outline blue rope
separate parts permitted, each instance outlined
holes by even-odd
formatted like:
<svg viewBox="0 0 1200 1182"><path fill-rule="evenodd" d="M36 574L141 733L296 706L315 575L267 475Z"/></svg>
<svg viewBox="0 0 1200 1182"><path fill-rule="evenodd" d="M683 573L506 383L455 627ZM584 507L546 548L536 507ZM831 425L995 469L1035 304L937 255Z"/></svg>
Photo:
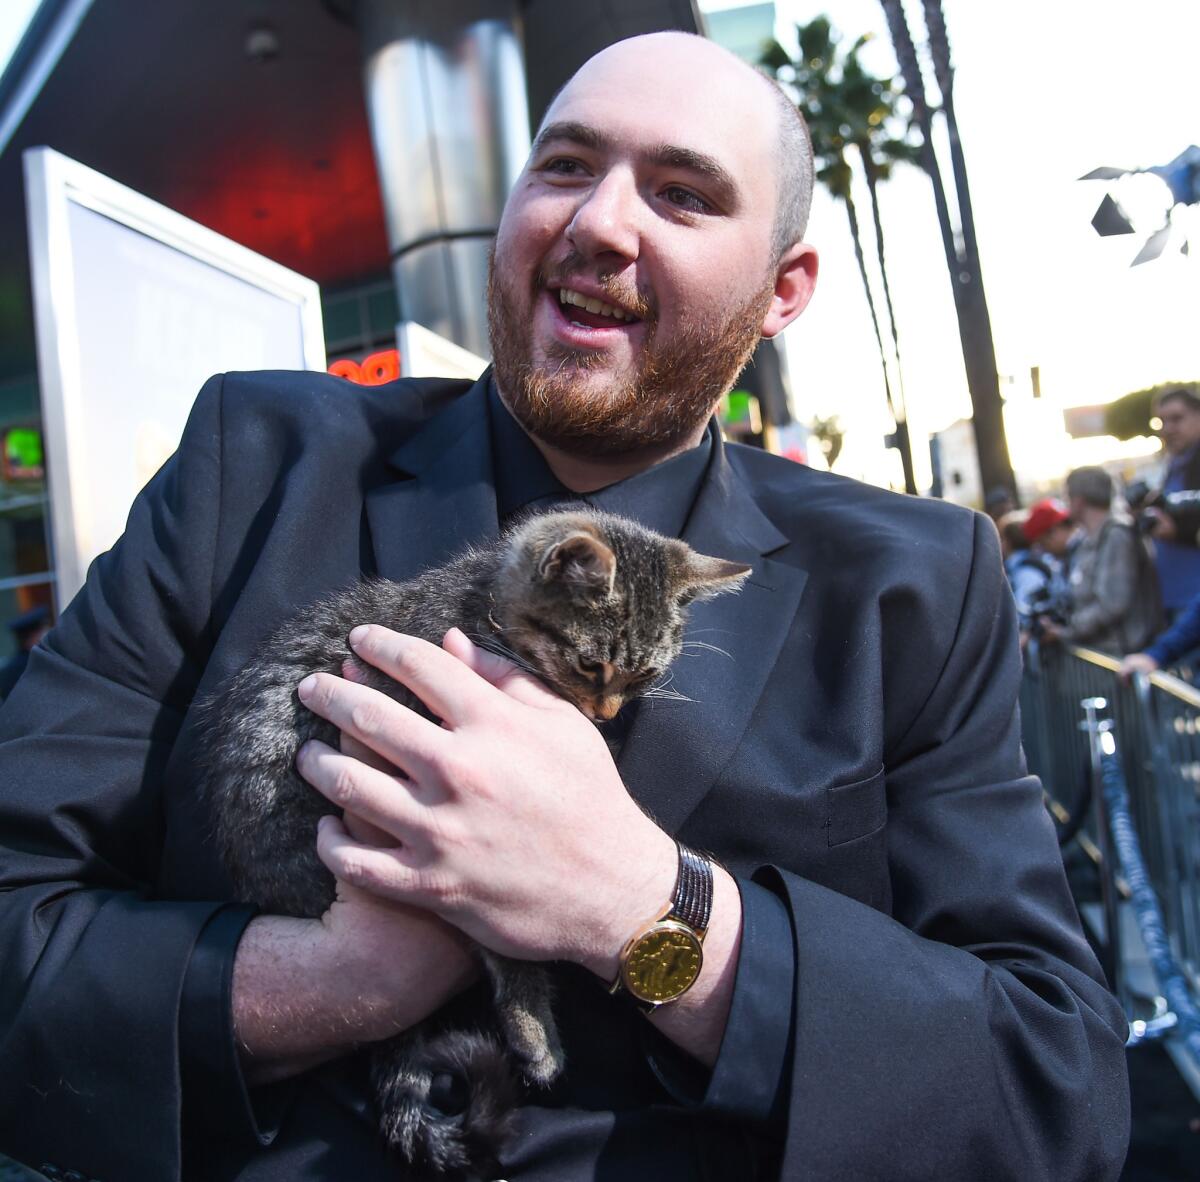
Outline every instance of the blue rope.
<svg viewBox="0 0 1200 1182"><path fill-rule="evenodd" d="M1178 1021L1177 1031L1190 1054L1200 1066L1200 1012L1192 999L1188 984L1172 953L1157 898L1145 867L1138 837L1131 815L1128 791L1122 767L1116 755L1104 754L1102 758L1102 784L1114 846L1122 872L1130 888L1133 907L1139 930L1162 994Z"/></svg>

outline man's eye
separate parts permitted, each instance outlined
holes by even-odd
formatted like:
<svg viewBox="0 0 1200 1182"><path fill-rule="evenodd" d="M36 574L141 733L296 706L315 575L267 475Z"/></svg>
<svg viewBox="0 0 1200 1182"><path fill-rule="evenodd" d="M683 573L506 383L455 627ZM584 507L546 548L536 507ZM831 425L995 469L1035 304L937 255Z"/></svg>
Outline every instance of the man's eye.
<svg viewBox="0 0 1200 1182"><path fill-rule="evenodd" d="M567 158L555 158L546 162L542 167L542 171L555 175L570 177L582 175L583 171L581 164L575 160Z"/></svg>
<svg viewBox="0 0 1200 1182"><path fill-rule="evenodd" d="M663 195L668 202L683 210L696 213L708 213L713 211L713 207L705 200L689 190L678 186L671 186L664 190Z"/></svg>

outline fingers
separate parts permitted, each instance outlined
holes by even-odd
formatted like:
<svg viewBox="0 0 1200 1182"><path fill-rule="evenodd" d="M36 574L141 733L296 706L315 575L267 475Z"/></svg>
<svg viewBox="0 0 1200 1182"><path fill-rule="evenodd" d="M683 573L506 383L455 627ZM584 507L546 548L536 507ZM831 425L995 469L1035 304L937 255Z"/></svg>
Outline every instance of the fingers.
<svg viewBox="0 0 1200 1182"><path fill-rule="evenodd" d="M437 646L416 637L405 635L377 625L363 625L350 632L349 642L356 655L410 689L432 713L452 729L473 716L495 706L496 700L493 687L458 660Z"/></svg>
<svg viewBox="0 0 1200 1182"><path fill-rule="evenodd" d="M503 657L477 646L459 628L452 628L443 639L443 648L489 683L503 691L507 696L530 705L543 705L549 702L557 702L562 700L536 678L531 676Z"/></svg>
<svg viewBox="0 0 1200 1182"><path fill-rule="evenodd" d="M326 815L318 824L317 853L321 860L337 879L356 888L397 901L405 902L415 899L417 875L403 860L403 847L380 848L355 841L338 818Z"/></svg>
<svg viewBox="0 0 1200 1182"><path fill-rule="evenodd" d="M369 748L389 764L415 779L428 775L447 737L440 727L378 691L329 674L315 673L304 679L297 688L300 699L310 710L333 724L345 735Z"/></svg>
<svg viewBox="0 0 1200 1182"><path fill-rule="evenodd" d="M397 769L387 760L360 741L342 732L340 736L340 751L344 754L360 761L377 770L390 775L396 774Z"/></svg>
<svg viewBox="0 0 1200 1182"><path fill-rule="evenodd" d="M318 823L317 852L321 860L338 880L373 896L412 905L446 918L453 915L462 903L461 887L452 886L450 879L430 868L430 858L407 846L380 847L355 841L339 818L325 815Z"/></svg>
<svg viewBox="0 0 1200 1182"><path fill-rule="evenodd" d="M297 756L296 766L302 777L333 804L367 823L368 829L358 832L361 839L378 830L384 835L373 839L373 844L389 844L398 841L414 845L423 844L420 836L424 805L415 798L421 789L394 776L383 773L339 752L319 741L310 741L303 746Z"/></svg>

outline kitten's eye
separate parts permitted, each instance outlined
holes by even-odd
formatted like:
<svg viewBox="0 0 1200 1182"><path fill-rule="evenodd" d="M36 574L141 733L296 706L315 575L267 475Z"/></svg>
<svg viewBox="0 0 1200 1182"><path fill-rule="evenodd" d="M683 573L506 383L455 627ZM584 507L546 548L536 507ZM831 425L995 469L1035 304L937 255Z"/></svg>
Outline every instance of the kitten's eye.
<svg viewBox="0 0 1200 1182"><path fill-rule="evenodd" d="M639 690L648 686L658 679L660 675L655 669L641 674L631 679L629 685L631 689Z"/></svg>
<svg viewBox="0 0 1200 1182"><path fill-rule="evenodd" d="M590 677L596 677L602 673L604 667L602 662L583 657L575 657L575 666L578 671L585 676Z"/></svg>

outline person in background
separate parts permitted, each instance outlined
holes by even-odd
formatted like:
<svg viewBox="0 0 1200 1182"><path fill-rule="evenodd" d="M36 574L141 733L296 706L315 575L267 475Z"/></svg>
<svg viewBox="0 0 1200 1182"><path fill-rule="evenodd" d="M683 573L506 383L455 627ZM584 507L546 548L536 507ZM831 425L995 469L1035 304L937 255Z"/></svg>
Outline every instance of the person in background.
<svg viewBox="0 0 1200 1182"><path fill-rule="evenodd" d="M1047 624L1064 619L1067 590L1063 568L1063 563L1074 528L1069 512L1060 502L1052 498L1044 498L1031 507L1022 529L1029 548L1013 555L1011 563L1006 565L1018 612L1022 647Z"/></svg>
<svg viewBox="0 0 1200 1182"><path fill-rule="evenodd" d="M1171 627L1160 635L1143 651L1129 654L1121 662L1121 675L1127 680L1135 673L1151 673L1174 664L1190 653L1200 648L1200 594L1197 594L1177 617Z"/></svg>
<svg viewBox="0 0 1200 1182"><path fill-rule="evenodd" d="M1161 393L1153 404L1154 413L1161 421L1160 431L1166 462L1161 492L1167 494L1200 488L1200 397L1184 386ZM1200 590L1200 547L1195 533L1181 530L1175 516L1161 508L1151 507L1145 511L1154 521L1152 533L1163 604L1168 620L1180 613Z"/></svg>
<svg viewBox="0 0 1200 1182"><path fill-rule="evenodd" d="M1140 649L1161 628L1162 616L1157 574L1148 547L1127 515L1112 512L1113 480L1103 468L1091 466L1072 470L1067 479L1068 508L1073 520L1081 527L1081 537L1071 553L1067 578L1070 608L1065 623L1049 620L1042 631L1043 640L1079 644L1117 656Z"/></svg>
<svg viewBox="0 0 1200 1182"><path fill-rule="evenodd" d="M1001 542L1001 550L1006 572L1011 580L1013 570L1018 568L1029 545L1024 529L1029 514L1023 510L1013 510L1003 515L996 523Z"/></svg>
<svg viewBox="0 0 1200 1182"><path fill-rule="evenodd" d="M987 492L985 499L985 510L987 514L999 528L1001 520L1017 509L1010 492L1005 486L995 486Z"/></svg>
<svg viewBox="0 0 1200 1182"><path fill-rule="evenodd" d="M46 606L37 606L10 620L7 626L14 636L19 650L0 667L0 702L7 698L28 663L30 651L49 630L49 614Z"/></svg>

